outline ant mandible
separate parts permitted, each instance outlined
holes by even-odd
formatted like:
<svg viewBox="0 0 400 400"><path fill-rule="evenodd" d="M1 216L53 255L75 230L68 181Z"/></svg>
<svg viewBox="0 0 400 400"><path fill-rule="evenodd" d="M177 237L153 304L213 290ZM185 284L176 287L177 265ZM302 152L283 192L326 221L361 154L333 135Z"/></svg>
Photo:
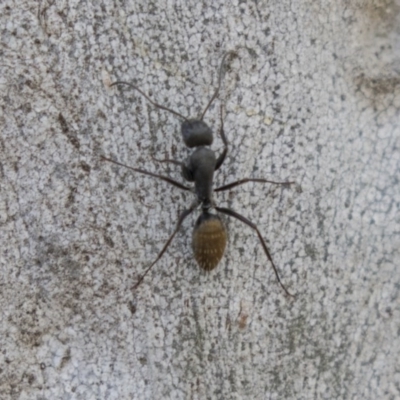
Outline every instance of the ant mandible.
<svg viewBox="0 0 400 400"><path fill-rule="evenodd" d="M181 166L182 177L189 182L194 182L194 192L196 197L191 206L180 214L175 229L153 263L147 268L136 284L135 288L140 284L151 269L164 254L185 219L197 208L201 205L201 214L197 220L192 234L192 246L195 258L200 267L208 271L216 267L223 256L227 240L227 231L218 214L210 213L211 209L237 219L250 227L256 232L265 253L272 265L278 282L287 295L293 297L282 283L275 265L265 242L257 226L245 217L230 209L216 206L212 197L213 192L225 191L248 182L255 182L290 185L295 182L277 182L259 178L245 178L217 188L213 190L213 182L214 172L220 168L226 158L228 147L228 142L223 129L222 106L221 106L219 135L224 145L222 153L217 157L213 150L209 148L213 141L213 134L210 128L203 120L207 111L219 92L221 86L222 74L225 61L228 56L235 56L236 52L230 51L223 56L219 70L218 85L214 94L199 119L189 119L174 110L158 104L153 101L140 89L135 85L122 81L116 81L110 86L126 85L137 91L147 99L153 106L167 111L184 120L181 126L181 131L185 145L190 148L195 148L192 154L183 162L167 159L157 161L174 163ZM165 176L157 174L141 169L128 166L101 155L102 159L127 168L139 173L160 179L184 191L193 191L193 189Z"/></svg>

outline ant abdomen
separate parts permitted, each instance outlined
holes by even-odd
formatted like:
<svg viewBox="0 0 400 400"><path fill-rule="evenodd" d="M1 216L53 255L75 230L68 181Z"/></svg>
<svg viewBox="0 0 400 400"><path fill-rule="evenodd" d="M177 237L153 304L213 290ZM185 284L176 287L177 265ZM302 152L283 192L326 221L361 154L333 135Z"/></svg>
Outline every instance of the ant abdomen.
<svg viewBox="0 0 400 400"><path fill-rule="evenodd" d="M186 146L190 148L201 146L208 146L212 144L213 140L213 135L211 130L207 124L201 120L192 119L183 121L181 126L181 130L182 136Z"/></svg>
<svg viewBox="0 0 400 400"><path fill-rule="evenodd" d="M206 271L210 271L218 265L224 253L227 241L227 233L226 229L218 215L204 211L197 220L193 231L192 242L192 246L195 258L199 266Z"/></svg>

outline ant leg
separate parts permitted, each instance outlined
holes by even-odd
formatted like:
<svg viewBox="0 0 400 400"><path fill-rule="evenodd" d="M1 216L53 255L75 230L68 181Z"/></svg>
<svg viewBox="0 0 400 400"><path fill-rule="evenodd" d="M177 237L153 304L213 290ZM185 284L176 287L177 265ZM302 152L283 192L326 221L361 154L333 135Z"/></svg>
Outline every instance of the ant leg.
<svg viewBox="0 0 400 400"><path fill-rule="evenodd" d="M224 161L227 154L228 148L228 142L224 132L223 125L223 116L222 114L223 108L222 104L221 106L220 120L221 126L219 132L219 133L224 145L224 149L223 151L218 158L216 163L215 170L218 170Z"/></svg>
<svg viewBox="0 0 400 400"><path fill-rule="evenodd" d="M188 215L190 215L198 205L196 201L189 209L185 210L180 214L176 227L174 231L171 235L154 262L147 268L143 275L139 278L138 282L134 285L133 289L136 289L138 287L150 270L163 255L167 249L174 237L178 231L181 225Z"/></svg>
<svg viewBox="0 0 400 400"><path fill-rule="evenodd" d="M139 173L157 178L158 178L167 182L174 186L186 191L192 191L192 189L168 177L140 169L128 166L124 164L118 162L106 157L102 156L100 156L102 160L108 161L113 163L117 165L125 167Z"/></svg>
<svg viewBox="0 0 400 400"><path fill-rule="evenodd" d="M217 211L237 219L244 223L256 231L265 253L271 263L275 273L277 279L280 285L287 295L294 297L285 287L281 281L277 270L265 242L260 233L256 225L246 218L230 209L226 208L214 207Z"/></svg>
<svg viewBox="0 0 400 400"><path fill-rule="evenodd" d="M217 188L213 190L216 192L228 190L232 188L248 182L254 182L267 183L276 184L289 185L294 183L296 182L280 182L272 181L260 178L245 178Z"/></svg>
<svg viewBox="0 0 400 400"><path fill-rule="evenodd" d="M229 55L236 56L238 54L234 51L229 51L224 54L224 55L221 62L219 72L218 85L216 90L214 94L207 105L201 116L200 120L204 120L203 119L208 109L214 100L217 96L219 92L221 85L223 68L224 66L225 60Z"/></svg>
<svg viewBox="0 0 400 400"><path fill-rule="evenodd" d="M157 162L164 163L170 163L181 166L182 164L181 162L171 159L158 159L156 158L152 155L151 154L152 159Z"/></svg>

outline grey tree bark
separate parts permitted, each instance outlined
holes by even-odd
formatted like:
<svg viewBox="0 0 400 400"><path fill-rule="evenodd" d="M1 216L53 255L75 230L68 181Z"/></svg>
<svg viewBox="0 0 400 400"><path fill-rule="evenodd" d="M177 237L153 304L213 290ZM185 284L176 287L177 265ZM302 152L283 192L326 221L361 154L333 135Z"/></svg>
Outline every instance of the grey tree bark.
<svg viewBox="0 0 400 400"><path fill-rule="evenodd" d="M226 2L84 1L2 1L0 5L1 37L0 86L1 165L0 222L1 251L0 398L7 399L396 399L400 397L399 215L400 1L236 1ZM243 224L224 218L229 231L229 247L219 267L209 274L198 269L191 254L191 234L196 215L187 220L168 251L136 290L132 287L172 233L179 212L190 204L194 196L159 181L101 161L100 155L181 180L179 168L155 162L152 157L183 160L189 153L180 136L180 119L149 104L141 95L127 88L110 88L110 83L120 78L138 85L155 100L187 116L198 116L215 90L219 61L227 50L237 50L239 56L228 64L219 98L205 117L216 134L219 127L219 103L224 104L224 127L230 144L228 157L215 179L218 185L248 176L297 182L290 188L250 183L214 197L218 205L234 209L256 223L267 242L284 284L297 296L289 300L279 286L255 233ZM223 143L216 138L212 148L220 152Z"/></svg>

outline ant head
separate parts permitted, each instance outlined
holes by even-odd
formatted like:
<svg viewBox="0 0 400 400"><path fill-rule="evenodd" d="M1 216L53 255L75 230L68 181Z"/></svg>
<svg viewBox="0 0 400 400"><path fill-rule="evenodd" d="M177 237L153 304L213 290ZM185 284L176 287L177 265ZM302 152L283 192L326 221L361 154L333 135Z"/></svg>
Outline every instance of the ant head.
<svg viewBox="0 0 400 400"><path fill-rule="evenodd" d="M191 119L193 120L185 120L181 126L181 130L184 142L186 146L190 148L194 147L211 145L213 141L213 135L211 130L207 124L201 120Z"/></svg>

